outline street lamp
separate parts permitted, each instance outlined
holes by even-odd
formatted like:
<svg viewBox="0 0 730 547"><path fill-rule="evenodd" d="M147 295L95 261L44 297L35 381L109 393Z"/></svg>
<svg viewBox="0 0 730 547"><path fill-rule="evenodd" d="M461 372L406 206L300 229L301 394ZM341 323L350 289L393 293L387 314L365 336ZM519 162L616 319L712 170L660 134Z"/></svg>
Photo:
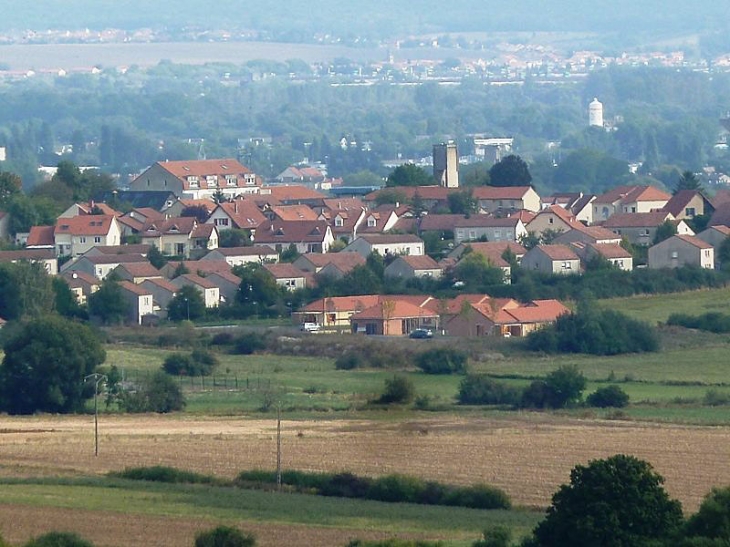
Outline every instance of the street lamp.
<svg viewBox="0 0 730 547"><path fill-rule="evenodd" d="M190 321L190 314L189 299L186 297L184 297L184 300L186 304L187 316L187 321Z"/></svg>
<svg viewBox="0 0 730 547"><path fill-rule="evenodd" d="M89 375L84 378L84 383L90 379L91 379L95 382L94 389L94 418L95 440L95 456L98 456L98 403L97 401L99 384L103 381L108 380L107 376L99 373L94 373Z"/></svg>

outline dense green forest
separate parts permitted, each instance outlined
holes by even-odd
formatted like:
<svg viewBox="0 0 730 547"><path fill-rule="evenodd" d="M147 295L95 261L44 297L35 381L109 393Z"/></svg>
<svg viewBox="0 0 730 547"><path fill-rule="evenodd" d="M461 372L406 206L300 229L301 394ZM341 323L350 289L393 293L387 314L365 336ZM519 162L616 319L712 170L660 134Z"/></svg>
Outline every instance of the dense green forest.
<svg viewBox="0 0 730 547"><path fill-rule="evenodd" d="M36 164L55 165L61 158L52 152L63 144L73 144L73 152L62 157L81 165L98 165L110 173L134 173L158 160L236 156L264 176L272 176L305 156L328 163L332 176L346 176L365 171L388 175L381 161L398 156L413 158L430 156L432 144L448 138L457 139L462 155L471 153L470 133L515 137L515 151L529 161L534 183L541 190L602 190L629 178L627 163L644 163L637 176L650 175L671 186L677 169L697 171L708 163L730 173L727 151L717 147L720 115L730 110L730 74L671 69L611 67L596 71L581 83L541 84L528 77L522 86L491 86L476 78L465 78L459 86L442 86L434 82L405 86L385 82L368 86L332 86L329 79L291 82L289 72L306 73L312 69L300 62L274 63L260 61L239 66L227 65L184 66L166 62L146 71L132 67L125 75L109 69L100 74L34 78L0 84L0 146L7 147L7 158L0 169L21 174L26 189L36 184ZM612 132L587 127L587 105L594 96L602 99L607 120L619 119ZM338 145L342 136L359 144L344 150ZM254 76L264 74L273 75L260 80Z"/></svg>

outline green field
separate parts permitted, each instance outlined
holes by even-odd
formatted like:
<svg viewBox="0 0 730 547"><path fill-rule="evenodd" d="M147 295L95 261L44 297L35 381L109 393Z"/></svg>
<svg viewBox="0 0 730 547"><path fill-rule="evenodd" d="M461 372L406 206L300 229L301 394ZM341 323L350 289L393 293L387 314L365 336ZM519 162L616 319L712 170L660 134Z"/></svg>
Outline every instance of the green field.
<svg viewBox="0 0 730 547"><path fill-rule="evenodd" d="M56 479L0 480L4 504L84 510L170 518L183 517L210 519L211 527L220 522L244 521L299 526L351 529L353 536L365 530L397 534L417 534L426 536L454 538L444 545L457 547L471 545L485 527L492 525L507 525L517 536L527 534L541 518L541 513L524 510L482 510L334 498L290 493L277 493L218 486L155 483L107 478L81 478L77 479Z"/></svg>
<svg viewBox="0 0 730 547"><path fill-rule="evenodd" d="M601 306L623 312L634 318L654 324L661 322L665 322L672 313L683 313L693 315L699 315L709 312L725 312L730 304L730 287L719 289L710 289L677 293L653 295L641 295L624 298L607 299L599 301Z"/></svg>

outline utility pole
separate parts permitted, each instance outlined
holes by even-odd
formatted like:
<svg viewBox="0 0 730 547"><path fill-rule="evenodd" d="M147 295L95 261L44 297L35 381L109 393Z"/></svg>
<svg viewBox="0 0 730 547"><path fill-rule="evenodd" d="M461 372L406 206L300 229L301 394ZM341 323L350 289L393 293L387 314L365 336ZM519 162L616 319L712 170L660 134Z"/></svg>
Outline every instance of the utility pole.
<svg viewBox="0 0 730 547"><path fill-rule="evenodd" d="M103 381L108 380L107 376L102 374L96 373L86 376L84 379L85 382L90 379L94 379L94 426L95 446L95 450L94 455L98 457L99 442L98 441L98 392L99 384Z"/></svg>
<svg viewBox="0 0 730 547"><path fill-rule="evenodd" d="M281 406L280 402L277 406L277 472L276 477L277 491L281 491L281 482L282 484L281 475Z"/></svg>

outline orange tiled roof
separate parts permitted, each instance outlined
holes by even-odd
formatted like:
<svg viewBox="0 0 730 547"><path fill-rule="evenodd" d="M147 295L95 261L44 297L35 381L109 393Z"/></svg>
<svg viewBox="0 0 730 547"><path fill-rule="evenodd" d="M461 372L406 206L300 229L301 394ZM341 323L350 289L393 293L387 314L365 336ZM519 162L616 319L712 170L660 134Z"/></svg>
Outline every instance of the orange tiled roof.
<svg viewBox="0 0 730 547"><path fill-rule="evenodd" d="M579 260L579 258L571 248L565 245L540 245L535 248L541 251L552 260Z"/></svg>
<svg viewBox="0 0 730 547"><path fill-rule="evenodd" d="M71 218L59 218L56 223L54 231L54 236L61 234L67 234L75 236L88 236L107 235L110 231L112 222L116 219L111 215L84 215Z"/></svg>
<svg viewBox="0 0 730 547"><path fill-rule="evenodd" d="M55 246L55 241L54 236L55 226L32 226L25 246Z"/></svg>

